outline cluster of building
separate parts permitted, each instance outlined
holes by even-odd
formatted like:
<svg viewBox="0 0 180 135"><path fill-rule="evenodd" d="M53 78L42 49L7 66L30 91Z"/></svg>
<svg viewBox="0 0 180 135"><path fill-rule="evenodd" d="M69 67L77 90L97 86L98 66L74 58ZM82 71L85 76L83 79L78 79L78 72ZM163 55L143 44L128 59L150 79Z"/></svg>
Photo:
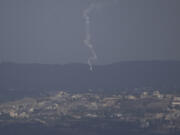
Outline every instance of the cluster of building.
<svg viewBox="0 0 180 135"><path fill-rule="evenodd" d="M105 119L109 119L123 121L135 122L139 122L142 127L146 127L150 126L153 122L151 121L167 121L165 127L172 128L180 128L180 97L172 94L161 94L158 90L151 93L143 92L139 95L127 94L105 95L101 94L91 93L72 94L62 91L61 91L52 96L43 97L39 98L27 98L16 101L9 102L0 104L0 121L13 121L15 122L19 120L24 122L31 121L36 121L40 122L44 124L53 121L61 120L64 118L78 120L85 118L92 119L100 118ZM4 120L4 116L10 116L5 119Z"/></svg>

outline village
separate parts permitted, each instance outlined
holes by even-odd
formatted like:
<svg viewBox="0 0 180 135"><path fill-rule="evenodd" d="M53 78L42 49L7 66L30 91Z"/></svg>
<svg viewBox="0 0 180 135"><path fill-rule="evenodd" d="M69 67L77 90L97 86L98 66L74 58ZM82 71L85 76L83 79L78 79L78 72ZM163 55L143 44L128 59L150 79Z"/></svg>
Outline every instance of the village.
<svg viewBox="0 0 180 135"><path fill-rule="evenodd" d="M80 121L85 119L88 120L97 120L95 119L112 120L122 122L138 123L140 128L148 128L156 126L158 124L157 128L169 130L176 130L180 131L180 97L172 94L162 94L158 91L154 91L150 93L144 91L138 95L130 94L118 94L106 95L94 93L75 93L77 94L68 93L64 91L60 91L53 95L37 98L24 98L20 100L3 103L0 104L0 123L15 123L21 122L25 123L32 122L36 122L41 124L48 125L55 123L58 121ZM68 123L71 124L71 122Z"/></svg>

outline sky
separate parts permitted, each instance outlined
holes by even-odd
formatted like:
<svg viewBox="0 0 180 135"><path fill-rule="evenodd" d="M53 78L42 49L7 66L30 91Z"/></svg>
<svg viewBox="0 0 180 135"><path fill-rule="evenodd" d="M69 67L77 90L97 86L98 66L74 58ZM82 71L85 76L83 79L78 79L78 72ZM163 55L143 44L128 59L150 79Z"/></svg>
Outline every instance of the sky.
<svg viewBox="0 0 180 135"><path fill-rule="evenodd" d="M0 61L7 62L30 63L62 64L79 62L86 63L91 54L90 49L84 44L85 36L85 20L83 17L83 11L86 10L91 3L97 4L96 8L90 13L90 29L93 46L98 58L93 64L107 64L122 61L149 60L180 60L180 7L180 0L0 0Z"/></svg>

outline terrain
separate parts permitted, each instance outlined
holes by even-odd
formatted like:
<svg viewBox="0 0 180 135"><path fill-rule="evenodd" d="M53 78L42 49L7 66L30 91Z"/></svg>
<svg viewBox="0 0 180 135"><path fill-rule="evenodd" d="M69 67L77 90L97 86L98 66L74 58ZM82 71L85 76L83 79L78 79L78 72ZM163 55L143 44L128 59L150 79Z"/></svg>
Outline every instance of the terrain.
<svg viewBox="0 0 180 135"><path fill-rule="evenodd" d="M109 91L126 89L126 92L129 88L131 90L137 88L154 88L163 89L163 91L171 89L171 90L167 92L177 92L180 87L180 61L131 61L127 62L123 62L115 63L107 65L97 65L93 67L93 72L90 71L88 65L79 63L60 65L36 64L28 64L6 63L0 63L0 92L9 91L24 91L28 92L29 91L52 90L63 89L71 91L87 91L90 89L96 91L104 90Z"/></svg>
<svg viewBox="0 0 180 135"><path fill-rule="evenodd" d="M93 67L93 71L90 71L88 65L79 63L60 65L36 64L0 63L0 133L4 135L25 135L47 135L51 134L56 135L72 135L76 134L81 135L117 135L121 134L132 135L180 135L180 61L130 61L128 62L122 62L105 65L97 65Z"/></svg>
<svg viewBox="0 0 180 135"><path fill-rule="evenodd" d="M88 93L78 94L80 93L72 94L61 91L56 93L52 93L48 96L36 98L26 98L19 100L4 103L0 104L0 127L1 131L8 128L10 125L14 127L15 125L17 132L22 131L22 127L29 128L35 128L39 127L47 129L53 129L58 131L55 133L66 132L63 134L73 134L73 132L77 132L78 134L82 134L86 131L92 134L109 134L114 133L114 135L121 133L132 134L166 135L175 135L180 133L180 97L170 94L162 94L158 91L153 91L152 93L144 92L140 94L125 94L121 93L114 95L107 94ZM34 135L38 133L36 128ZM18 131L18 124L21 127ZM42 133L43 130L39 131Z"/></svg>

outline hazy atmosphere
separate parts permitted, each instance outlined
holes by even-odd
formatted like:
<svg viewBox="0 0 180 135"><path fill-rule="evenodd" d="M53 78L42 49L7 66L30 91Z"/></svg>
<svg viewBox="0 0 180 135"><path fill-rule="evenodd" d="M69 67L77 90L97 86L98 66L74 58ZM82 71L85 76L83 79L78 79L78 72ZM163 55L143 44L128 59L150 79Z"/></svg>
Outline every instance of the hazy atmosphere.
<svg viewBox="0 0 180 135"><path fill-rule="evenodd" d="M180 0L0 0L0 135L180 135L180 28Z"/></svg>
<svg viewBox="0 0 180 135"><path fill-rule="evenodd" d="M83 17L83 12L94 0L0 0L0 61L24 63L37 63L60 64L75 62L87 63L87 59L91 56L90 50L84 45L85 33L85 21ZM180 41L179 37L180 33L180 8L179 10L180 0L104 0L100 0L96 8L91 11L90 15L90 29L93 46L98 58L98 59L92 63L101 64L107 64L120 61L133 60L180 60Z"/></svg>

